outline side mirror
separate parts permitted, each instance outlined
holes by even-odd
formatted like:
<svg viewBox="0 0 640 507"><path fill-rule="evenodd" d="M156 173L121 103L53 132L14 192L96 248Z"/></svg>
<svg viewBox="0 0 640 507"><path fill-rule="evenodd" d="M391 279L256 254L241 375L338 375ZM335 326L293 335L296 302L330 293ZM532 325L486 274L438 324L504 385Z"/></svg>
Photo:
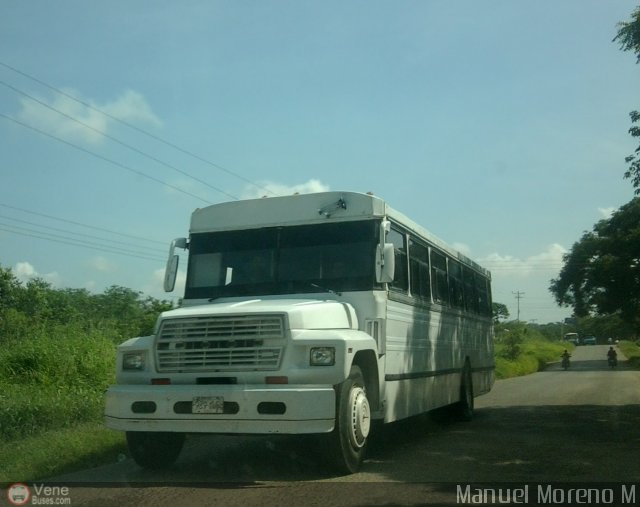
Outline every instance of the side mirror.
<svg viewBox="0 0 640 507"><path fill-rule="evenodd" d="M391 243L386 243L383 245L378 245L376 253L376 280L380 283L390 283L394 280L395 266L395 262L394 245Z"/></svg>
<svg viewBox="0 0 640 507"><path fill-rule="evenodd" d="M165 271L164 284L164 292L171 292L174 290L179 262L179 255L173 255L168 259Z"/></svg>
<svg viewBox="0 0 640 507"><path fill-rule="evenodd" d="M174 290L179 262L179 256L174 253L176 247L183 249L187 249L187 242L186 238L178 238L173 240L170 246L169 255L165 270L164 287L165 292L171 292Z"/></svg>

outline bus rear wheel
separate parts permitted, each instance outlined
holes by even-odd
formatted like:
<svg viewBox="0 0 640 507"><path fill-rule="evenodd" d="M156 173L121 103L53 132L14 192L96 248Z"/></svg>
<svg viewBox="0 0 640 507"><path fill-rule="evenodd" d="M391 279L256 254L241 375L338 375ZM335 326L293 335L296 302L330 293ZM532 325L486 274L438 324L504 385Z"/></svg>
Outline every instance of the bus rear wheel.
<svg viewBox="0 0 640 507"><path fill-rule="evenodd" d="M125 433L129 450L135 462L141 467L154 470L167 468L173 464L177 459L182 449L185 439L185 433L167 432L147 432L129 431Z"/></svg>
<svg viewBox="0 0 640 507"><path fill-rule="evenodd" d="M329 436L329 444L328 449L330 458L337 471L345 473L354 473L358 471L365 454L371 427L371 411L365 388L364 378L361 369L354 365L351 369L349 377L336 388L336 418L334 430Z"/></svg>

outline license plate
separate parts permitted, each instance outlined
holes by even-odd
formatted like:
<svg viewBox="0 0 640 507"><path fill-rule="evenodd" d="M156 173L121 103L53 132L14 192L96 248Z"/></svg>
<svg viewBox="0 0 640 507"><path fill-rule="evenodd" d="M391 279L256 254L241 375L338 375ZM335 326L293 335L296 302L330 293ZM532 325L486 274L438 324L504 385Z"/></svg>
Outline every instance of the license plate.
<svg viewBox="0 0 640 507"><path fill-rule="evenodd" d="M219 396L213 396L211 397L194 397L192 400L192 413L197 414L220 414L224 413L224 398Z"/></svg>

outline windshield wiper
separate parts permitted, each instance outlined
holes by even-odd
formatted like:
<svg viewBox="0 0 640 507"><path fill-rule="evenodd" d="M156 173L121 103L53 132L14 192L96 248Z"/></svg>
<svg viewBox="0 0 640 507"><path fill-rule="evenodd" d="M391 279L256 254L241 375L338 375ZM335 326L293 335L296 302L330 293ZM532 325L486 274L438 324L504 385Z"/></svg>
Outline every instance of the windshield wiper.
<svg viewBox="0 0 640 507"><path fill-rule="evenodd" d="M313 283L309 283L309 285L315 288L322 290L323 292L327 292L338 296L342 296L342 293L320 285Z"/></svg>

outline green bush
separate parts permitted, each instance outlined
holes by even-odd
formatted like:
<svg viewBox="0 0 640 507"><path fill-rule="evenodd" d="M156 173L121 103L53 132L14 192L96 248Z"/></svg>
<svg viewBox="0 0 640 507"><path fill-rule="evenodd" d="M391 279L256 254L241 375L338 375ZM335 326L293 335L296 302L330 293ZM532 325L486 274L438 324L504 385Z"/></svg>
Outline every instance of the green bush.
<svg viewBox="0 0 640 507"><path fill-rule="evenodd" d="M141 293L122 287L114 286L97 295L83 289L55 289L42 279L34 279L24 284L15 278L11 270L0 266L0 449L0 482L32 480L114 459L125 449L123 433L109 430L103 427L104 390L115 381L116 346L128 338L150 334L159 313L171 308L171 303L150 298L143 299Z"/></svg>
<svg viewBox="0 0 640 507"><path fill-rule="evenodd" d="M633 342L629 341L622 341L619 343L619 347L623 353L628 359L630 365L635 368L640 368L640 341Z"/></svg>
<svg viewBox="0 0 640 507"><path fill-rule="evenodd" d="M81 422L99 420L103 409L103 392L115 379L115 344L110 337L101 334L97 329L87 336L72 327L56 326L47 331L36 331L24 338L5 341L0 351L0 439L7 440L37 433L46 429L69 427Z"/></svg>
<svg viewBox="0 0 640 507"><path fill-rule="evenodd" d="M510 360L500 357L496 357L496 378L501 379L526 375L537 372L540 368L540 364L536 357L532 355L524 355L515 360Z"/></svg>
<svg viewBox="0 0 640 507"><path fill-rule="evenodd" d="M573 345L563 342L550 340L535 329L516 322L511 322L499 326L496 330L495 355L496 367L496 378L501 379L530 374L544 369L547 364L560 360L560 356L565 348L574 349Z"/></svg>

